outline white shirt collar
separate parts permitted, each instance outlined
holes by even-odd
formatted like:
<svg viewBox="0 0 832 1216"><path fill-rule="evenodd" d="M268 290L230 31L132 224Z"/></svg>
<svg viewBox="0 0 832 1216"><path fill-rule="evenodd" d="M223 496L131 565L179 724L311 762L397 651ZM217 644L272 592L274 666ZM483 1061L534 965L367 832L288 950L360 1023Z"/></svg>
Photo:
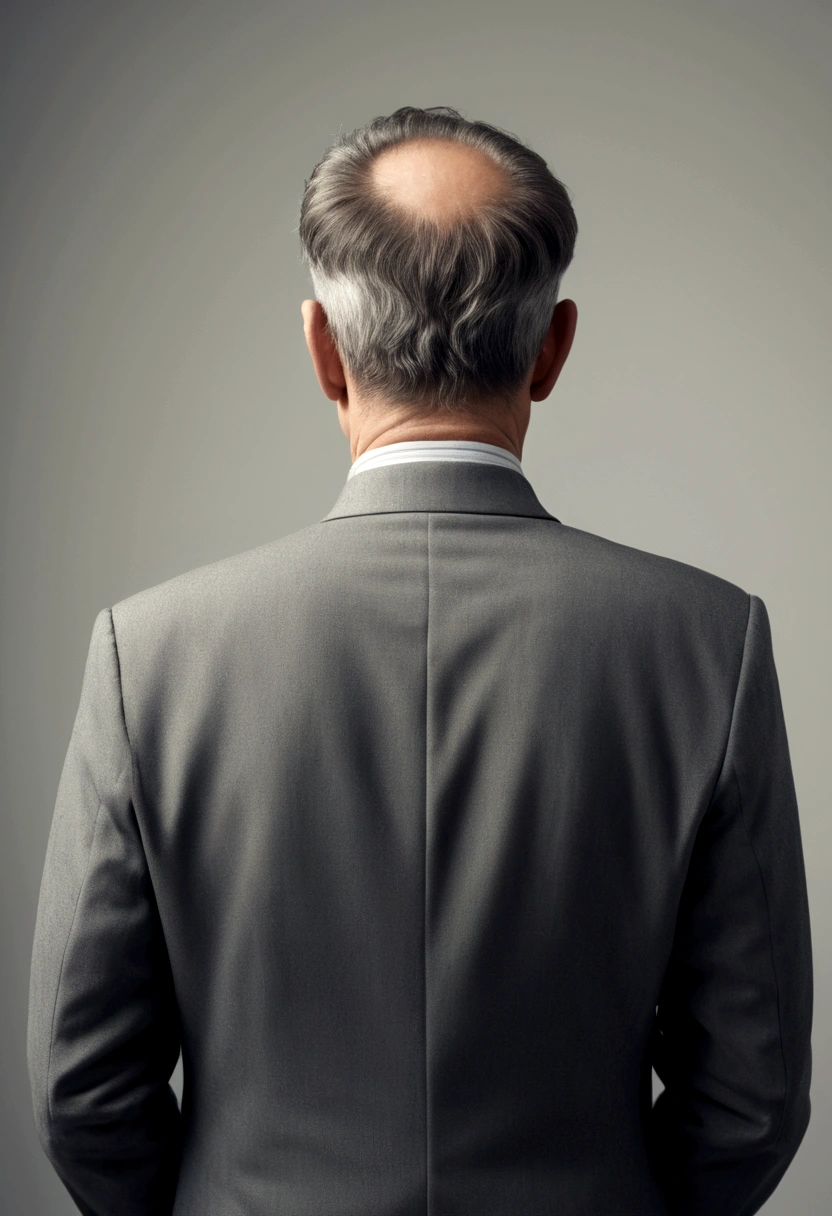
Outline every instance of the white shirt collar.
<svg viewBox="0 0 832 1216"><path fill-rule="evenodd" d="M369 449L356 458L349 470L348 479L361 471L385 465L411 461L470 461L495 465L513 470L524 476L520 460L514 454L499 446L476 441L458 440L425 440L421 441L403 441Z"/></svg>

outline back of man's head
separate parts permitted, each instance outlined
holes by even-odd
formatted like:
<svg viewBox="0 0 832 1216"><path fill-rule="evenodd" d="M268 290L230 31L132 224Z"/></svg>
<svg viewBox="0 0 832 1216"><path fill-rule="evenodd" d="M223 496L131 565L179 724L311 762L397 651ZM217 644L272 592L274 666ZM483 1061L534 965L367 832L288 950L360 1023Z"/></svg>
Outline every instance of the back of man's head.
<svg viewBox="0 0 832 1216"><path fill-rule="evenodd" d="M485 123L467 121L454 109L404 107L340 138L331 146L305 185L299 229L303 255L339 355L364 396L371 400L455 410L484 399L511 398L533 366L552 318L562 276L573 256L578 224L567 191L541 157L506 132Z"/></svg>

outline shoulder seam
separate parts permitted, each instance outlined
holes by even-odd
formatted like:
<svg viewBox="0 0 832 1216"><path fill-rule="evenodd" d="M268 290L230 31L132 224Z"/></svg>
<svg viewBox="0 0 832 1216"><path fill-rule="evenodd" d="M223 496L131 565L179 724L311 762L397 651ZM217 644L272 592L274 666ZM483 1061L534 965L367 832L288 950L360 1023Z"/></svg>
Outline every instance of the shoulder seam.
<svg viewBox="0 0 832 1216"><path fill-rule="evenodd" d="M122 720L130 754L132 768L133 751L126 719L126 713L124 703L122 677L120 658L112 608L111 606L107 610L113 642L116 666L116 671Z"/></svg>
<svg viewBox="0 0 832 1216"><path fill-rule="evenodd" d="M747 593L748 599L746 620L742 647L735 680L731 713L720 763L708 801L707 808L711 806L723 775L735 722L740 681L748 645L750 626L752 602L753 597L751 593Z"/></svg>

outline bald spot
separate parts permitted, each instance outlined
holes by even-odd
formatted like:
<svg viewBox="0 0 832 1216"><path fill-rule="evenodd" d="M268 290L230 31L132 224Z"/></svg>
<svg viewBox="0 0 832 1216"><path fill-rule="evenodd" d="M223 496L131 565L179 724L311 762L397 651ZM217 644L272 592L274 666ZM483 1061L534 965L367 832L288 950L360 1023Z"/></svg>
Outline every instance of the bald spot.
<svg viewBox="0 0 832 1216"><path fill-rule="evenodd" d="M510 191L510 181L504 170L486 154L477 149L451 141L432 139L405 142L381 153L371 167L371 183L389 203L440 222L449 220L473 213L484 203L504 197Z"/></svg>

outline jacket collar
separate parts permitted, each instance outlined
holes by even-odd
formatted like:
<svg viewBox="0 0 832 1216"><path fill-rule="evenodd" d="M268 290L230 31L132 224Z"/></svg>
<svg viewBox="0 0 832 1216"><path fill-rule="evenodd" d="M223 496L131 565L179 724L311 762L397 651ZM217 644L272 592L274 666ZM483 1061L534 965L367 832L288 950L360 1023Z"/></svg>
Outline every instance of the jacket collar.
<svg viewBox="0 0 832 1216"><path fill-rule="evenodd" d="M492 465L461 461L421 461L394 464L365 470L348 479L334 505L323 521L357 515L408 512L447 512L535 517L561 522L543 508L526 476L518 472Z"/></svg>

